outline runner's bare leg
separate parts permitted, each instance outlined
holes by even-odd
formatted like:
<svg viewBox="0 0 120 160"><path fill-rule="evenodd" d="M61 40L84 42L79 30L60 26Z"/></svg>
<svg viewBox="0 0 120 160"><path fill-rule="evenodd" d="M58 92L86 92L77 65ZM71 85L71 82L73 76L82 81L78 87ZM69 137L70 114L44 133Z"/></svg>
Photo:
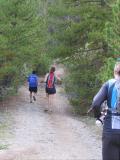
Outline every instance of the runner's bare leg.
<svg viewBox="0 0 120 160"><path fill-rule="evenodd" d="M32 103L32 92L30 92L30 103Z"/></svg>

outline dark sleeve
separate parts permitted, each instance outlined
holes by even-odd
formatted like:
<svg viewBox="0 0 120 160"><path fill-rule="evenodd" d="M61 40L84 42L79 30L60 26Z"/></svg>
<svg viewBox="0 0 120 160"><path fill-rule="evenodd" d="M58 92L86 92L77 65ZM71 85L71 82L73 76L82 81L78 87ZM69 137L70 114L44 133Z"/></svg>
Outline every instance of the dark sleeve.
<svg viewBox="0 0 120 160"><path fill-rule="evenodd" d="M108 86L108 82L106 82L101 88L95 96L92 103L92 106L94 113L95 118L99 118L101 114L101 104L106 100L107 100Z"/></svg>

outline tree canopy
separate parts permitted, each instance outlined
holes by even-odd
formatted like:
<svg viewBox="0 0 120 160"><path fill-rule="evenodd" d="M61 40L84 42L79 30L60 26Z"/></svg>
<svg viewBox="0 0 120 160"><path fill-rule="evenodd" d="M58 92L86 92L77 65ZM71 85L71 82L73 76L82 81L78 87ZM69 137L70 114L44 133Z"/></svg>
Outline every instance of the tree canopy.
<svg viewBox="0 0 120 160"><path fill-rule="evenodd" d="M32 69L37 67L38 64L38 66L42 63L45 67L48 62L46 59L46 64L44 65L43 61L45 61L45 56L46 50L45 46L47 37L46 30L46 25L44 21L44 16L42 6L43 8L43 3L37 0L36 1L24 0L7 0L5 1L0 1L0 55L0 89L1 95L9 92L9 89L18 87L18 85L22 82L24 78ZM28 69L31 68L30 70Z"/></svg>
<svg viewBox="0 0 120 160"><path fill-rule="evenodd" d="M51 27L52 31L50 35L53 46L50 49L52 54L55 58L59 57L60 61L66 64L70 74L66 77L66 90L69 96L71 103L75 106L75 110L82 113L84 111L83 107L88 108L92 100L93 96L100 86L103 79L103 76L105 81L107 70L104 74L103 69L106 65L106 60L112 57L111 53L107 39L106 29L107 25L111 20L112 16L112 6L111 8L112 1L101 1L103 0L95 1L85 1L79 0L76 1L60 0L58 4L52 3L48 8L49 24ZM112 72L110 67L110 73ZM109 78L111 75L109 73Z"/></svg>
<svg viewBox="0 0 120 160"><path fill-rule="evenodd" d="M48 69L49 65L53 60L57 59L60 63L64 63L67 69L68 73L65 80L65 87L71 103L75 106L75 110L80 113L84 112L89 106L95 93L104 81L112 77L112 71L116 58L120 56L120 37L119 35L120 31L119 27L120 19L120 4L119 0L48 0L38 0L34 1L26 0L5 0L7 1L1 0L0 3L0 64L0 89L8 88L12 86L17 87L21 81L23 81L26 75L34 68L40 73L43 74Z"/></svg>

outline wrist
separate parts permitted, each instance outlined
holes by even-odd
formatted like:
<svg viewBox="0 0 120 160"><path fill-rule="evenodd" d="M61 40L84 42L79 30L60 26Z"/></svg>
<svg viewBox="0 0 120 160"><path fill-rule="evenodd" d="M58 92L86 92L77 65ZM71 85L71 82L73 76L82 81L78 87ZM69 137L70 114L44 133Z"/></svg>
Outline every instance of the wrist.
<svg viewBox="0 0 120 160"><path fill-rule="evenodd" d="M99 118L97 118L96 121L99 121L103 126L103 121Z"/></svg>

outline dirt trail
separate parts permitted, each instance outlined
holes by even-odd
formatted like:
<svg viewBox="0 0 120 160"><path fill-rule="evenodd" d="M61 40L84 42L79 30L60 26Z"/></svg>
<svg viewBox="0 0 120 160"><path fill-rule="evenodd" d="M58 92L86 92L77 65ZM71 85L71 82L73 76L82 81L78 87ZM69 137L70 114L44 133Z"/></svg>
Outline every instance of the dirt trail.
<svg viewBox="0 0 120 160"><path fill-rule="evenodd" d="M44 86L41 84L39 88L39 92L37 96L37 101L31 104L29 102L28 90L26 86L23 86L19 91L19 95L15 98L9 104L5 104L5 106L1 108L1 112L5 114L9 115L9 121L10 125L8 133L10 133L7 136L0 140L0 142L8 144L8 149L0 151L0 160L60 160L101 160L101 140L95 134L86 124L75 118L69 113L71 108L65 95L62 87L58 87L57 90L55 105L52 109L54 111L51 113L45 113L44 110L47 104L47 100L45 96L44 90Z"/></svg>

